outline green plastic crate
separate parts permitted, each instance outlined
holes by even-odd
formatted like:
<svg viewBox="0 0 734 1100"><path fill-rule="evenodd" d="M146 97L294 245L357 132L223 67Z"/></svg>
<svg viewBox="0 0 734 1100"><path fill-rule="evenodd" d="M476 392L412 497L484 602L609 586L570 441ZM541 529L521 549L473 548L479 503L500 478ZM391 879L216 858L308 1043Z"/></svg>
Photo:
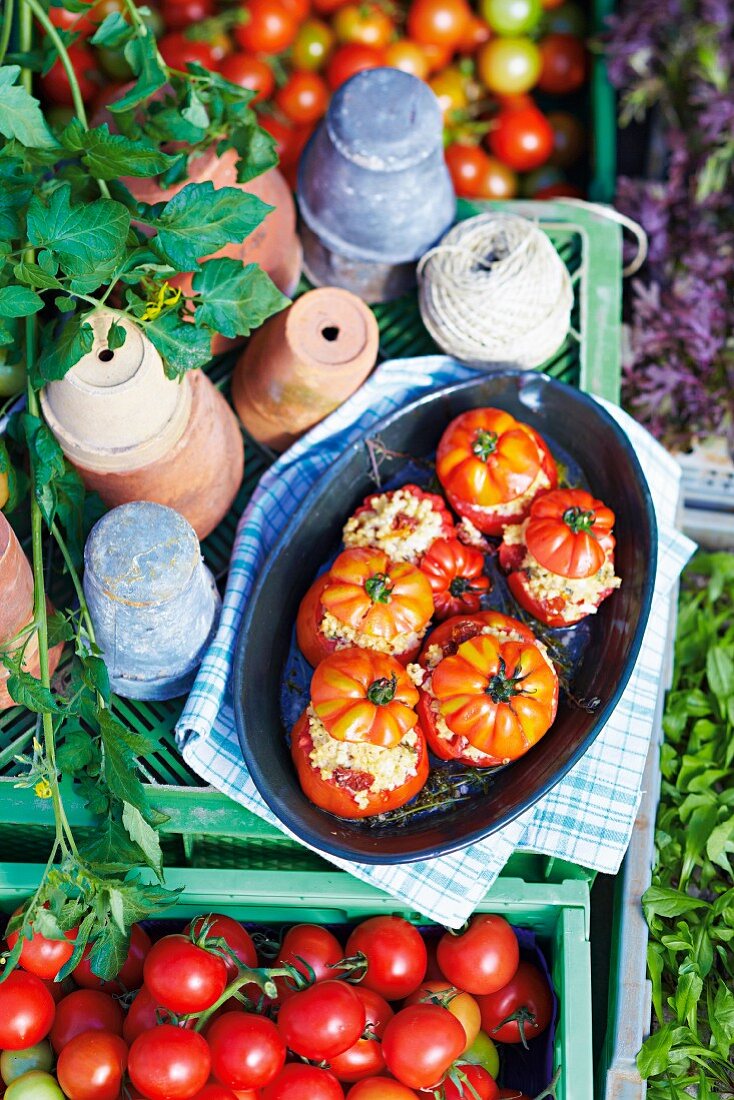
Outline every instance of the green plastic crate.
<svg viewBox="0 0 734 1100"><path fill-rule="evenodd" d="M590 97L592 147L591 154L591 176L588 193L591 200L602 203L612 203L616 190L617 148L617 117L616 94L608 79L605 60L601 52L595 52L592 59ZM606 18L616 10L614 0L594 0L592 16L592 32L596 37L605 31Z"/></svg>
<svg viewBox="0 0 734 1100"><path fill-rule="evenodd" d="M318 857L296 846L280 832L223 795L207 787L184 762L175 746L174 731L184 700L149 703L119 699L116 712L133 727L157 735L158 748L145 762L144 781L156 788L153 803L170 818L165 827L168 862L203 866L220 857L230 865L256 866L264 851L281 853L289 866L313 867L322 865ZM620 394L621 239L619 227L595 211L560 202L516 202L493 205L536 219L551 238L572 275L575 295L571 332L561 349L542 367L549 375L616 402ZM34 716L18 707L0 714L0 861L41 860L52 839L53 816L51 803L38 800L33 791L14 786L22 770L15 757L29 748L35 729ZM380 353L382 359L431 354L437 350L421 322L415 294L375 308L381 332ZM204 559L219 579L226 573L238 518L270 458L251 441L246 444L245 482L229 515L203 544ZM93 828L94 822L71 784L63 781L64 803L74 829ZM213 379L226 393L232 362L226 360L215 361L210 372ZM70 596L51 585L51 596L61 607ZM464 218L480 208L463 202L460 213ZM62 576L60 569L51 571L56 584ZM556 869L551 876L567 874Z"/></svg>
<svg viewBox="0 0 734 1100"><path fill-rule="evenodd" d="M558 1100L592 1100L591 1004L588 885L583 882L568 882L558 885L529 883L521 879L503 879L492 888L476 911L499 913L514 924L534 931L549 961L560 1006L554 1053L555 1068L561 1068ZM291 871L279 874L272 871L186 870L168 870L167 885L183 887L183 893L166 916L186 918L211 910L227 913L237 919L275 924L305 921L327 924L347 924L378 913L397 913L422 926L429 923L416 912L379 891L339 871ZM42 872L41 866L0 865L0 912L9 913L34 891Z"/></svg>

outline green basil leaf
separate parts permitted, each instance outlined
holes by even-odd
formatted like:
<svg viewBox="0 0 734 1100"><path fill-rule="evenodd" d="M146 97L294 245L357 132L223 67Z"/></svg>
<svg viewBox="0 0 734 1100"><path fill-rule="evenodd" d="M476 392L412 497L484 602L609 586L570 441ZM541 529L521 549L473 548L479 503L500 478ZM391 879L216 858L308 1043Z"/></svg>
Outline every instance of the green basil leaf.
<svg viewBox="0 0 734 1100"><path fill-rule="evenodd" d="M215 189L211 181L187 185L166 203L153 224L158 231L152 242L153 248L162 258L180 271L199 270L199 258L212 254L228 243L243 241L261 222L272 208L256 196L232 187Z"/></svg>
<svg viewBox="0 0 734 1100"><path fill-rule="evenodd" d="M289 299L284 296L264 271L256 264L243 265L239 261L228 258L207 260L193 277L193 288L200 297L195 313L196 325L205 324L214 331L231 338L238 335L247 336L271 316L290 305Z"/></svg>
<svg viewBox="0 0 734 1100"><path fill-rule="evenodd" d="M57 143L45 120L38 100L31 96L25 88L17 83L21 70L19 65L0 66L0 132L5 138L17 140L21 145L31 148L55 148Z"/></svg>

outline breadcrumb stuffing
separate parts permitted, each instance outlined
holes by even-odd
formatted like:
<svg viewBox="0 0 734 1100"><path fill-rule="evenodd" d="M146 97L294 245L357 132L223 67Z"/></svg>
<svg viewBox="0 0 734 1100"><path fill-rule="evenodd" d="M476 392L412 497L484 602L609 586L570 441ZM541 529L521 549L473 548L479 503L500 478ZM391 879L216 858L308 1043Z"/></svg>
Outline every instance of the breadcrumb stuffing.
<svg viewBox="0 0 734 1100"><path fill-rule="evenodd" d="M443 533L444 516L434 508L430 499L419 498L413 492L398 489L378 496L372 499L370 509L349 518L343 530L343 542L346 547L370 547L380 549L394 561L417 562Z"/></svg>

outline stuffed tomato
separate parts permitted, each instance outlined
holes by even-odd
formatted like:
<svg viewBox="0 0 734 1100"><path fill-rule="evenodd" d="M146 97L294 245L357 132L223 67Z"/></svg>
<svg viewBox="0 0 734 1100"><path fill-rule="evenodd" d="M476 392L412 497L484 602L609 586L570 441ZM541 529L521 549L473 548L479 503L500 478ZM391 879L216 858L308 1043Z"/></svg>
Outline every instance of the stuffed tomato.
<svg viewBox="0 0 734 1100"><path fill-rule="evenodd" d="M427 747L416 711L419 693L402 665L392 657L355 648L339 650L319 664L311 681L311 703L298 720L291 734L291 753L303 791L315 805L342 818L363 818L396 809L411 800L424 787L429 771Z"/></svg>
<svg viewBox="0 0 734 1100"><path fill-rule="evenodd" d="M489 611L472 616L458 616L446 621L431 634L421 654L419 717L431 750L439 757L477 767L499 766L518 758L542 738L555 720L558 701L558 678L543 645L523 623L497 612Z"/></svg>
<svg viewBox="0 0 734 1100"><path fill-rule="evenodd" d="M419 569L407 562L393 562L384 552L368 548L355 548L342 551L329 570L315 581L302 601L297 615L296 632L299 648L312 667L338 649L353 646L386 654L406 663L417 656L434 611L432 592L428 580Z"/></svg>
<svg viewBox="0 0 734 1100"><path fill-rule="evenodd" d="M436 459L437 475L454 510L484 534L500 535L506 525L524 519L537 495L557 486L557 468L546 443L534 429L501 410L493 408L477 408L459 415L446 428L439 443Z"/></svg>
<svg viewBox="0 0 734 1100"><path fill-rule="evenodd" d="M538 620L552 627L569 626L596 612L601 603L621 585L621 579L615 575L614 562L615 539L612 532L615 518L613 511L582 489L551 491L534 502L528 518L521 524L506 527L499 553L500 566L508 573L508 585L517 602Z"/></svg>
<svg viewBox="0 0 734 1100"><path fill-rule="evenodd" d="M368 547L381 550L392 560L417 563L438 538L452 538L455 530L452 518L443 500L439 495L426 492L412 483L398 489L368 496L347 522L343 530L343 542L346 547Z"/></svg>
<svg viewBox="0 0 734 1100"><path fill-rule="evenodd" d="M459 614L472 614L479 610L481 597L490 591L490 581L484 572L485 566L484 552L474 547L466 545L457 539L441 539L435 541L421 560L420 569L426 575L432 590L435 609L435 619L441 621Z"/></svg>

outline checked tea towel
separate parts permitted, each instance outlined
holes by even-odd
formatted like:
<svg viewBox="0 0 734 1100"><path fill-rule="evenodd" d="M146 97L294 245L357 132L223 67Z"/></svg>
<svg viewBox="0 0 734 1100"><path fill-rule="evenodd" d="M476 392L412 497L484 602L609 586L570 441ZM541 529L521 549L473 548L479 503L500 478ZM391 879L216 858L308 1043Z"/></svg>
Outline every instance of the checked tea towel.
<svg viewBox="0 0 734 1100"><path fill-rule="evenodd" d="M332 859L335 864L448 927L458 927L468 918L516 847L561 858L610 874L618 870L631 835L665 662L666 632L676 580L695 546L674 527L680 476L679 466L651 436L620 409L604 404L631 439L652 491L659 531L659 555L654 600L639 659L621 701L589 751L547 796L501 831L457 853L412 864L368 866ZM429 391L474 377L476 372L443 355L385 362L351 399L294 445L264 474L240 522L218 632L208 651L176 731L185 761L207 782L287 833L260 797L244 763L236 734L229 679L242 611L271 547L311 486L353 440L379 420Z"/></svg>

